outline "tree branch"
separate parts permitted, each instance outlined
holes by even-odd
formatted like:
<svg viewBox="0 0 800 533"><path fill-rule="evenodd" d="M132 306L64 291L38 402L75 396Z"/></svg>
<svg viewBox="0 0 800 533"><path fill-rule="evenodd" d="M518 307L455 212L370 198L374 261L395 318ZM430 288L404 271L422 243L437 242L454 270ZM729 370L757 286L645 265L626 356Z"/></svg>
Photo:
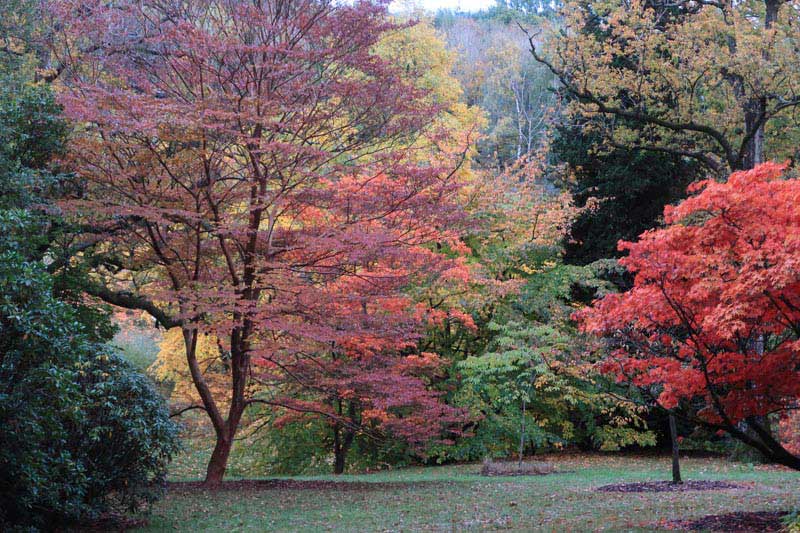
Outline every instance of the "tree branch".
<svg viewBox="0 0 800 533"><path fill-rule="evenodd" d="M567 90L580 100L597 106L597 111L602 114L618 116L640 122L654 125L677 132L690 131L705 134L717 142L722 150L725 158L732 169L738 168L739 160L736 152L723 134L717 130L709 126L691 121L687 122L678 122L664 119L639 111L628 110L615 106L609 106L587 89L581 90L572 83L565 72L559 69L545 58L538 54L534 40L535 35L531 35L521 24L517 23L520 28L528 37L531 54L537 62L543 65L555 75Z"/></svg>
<svg viewBox="0 0 800 533"><path fill-rule="evenodd" d="M170 413L169 417L172 418L181 416L182 414L191 410L199 409L207 412L207 410L204 406L200 405L192 405L185 407L174 412Z"/></svg>
<svg viewBox="0 0 800 533"><path fill-rule="evenodd" d="M90 285L84 288L85 292L104 301L109 304L127 309L132 309L145 311L158 321L161 326L167 329L181 326L183 322L165 312L148 299L123 291L115 292L102 285L97 284L95 285Z"/></svg>
<svg viewBox="0 0 800 533"><path fill-rule="evenodd" d="M608 143L615 148L627 150L632 150L651 151L692 158L701 162L715 172L721 172L720 164L705 153L671 148L663 146L651 145L633 145L627 146L607 138Z"/></svg>

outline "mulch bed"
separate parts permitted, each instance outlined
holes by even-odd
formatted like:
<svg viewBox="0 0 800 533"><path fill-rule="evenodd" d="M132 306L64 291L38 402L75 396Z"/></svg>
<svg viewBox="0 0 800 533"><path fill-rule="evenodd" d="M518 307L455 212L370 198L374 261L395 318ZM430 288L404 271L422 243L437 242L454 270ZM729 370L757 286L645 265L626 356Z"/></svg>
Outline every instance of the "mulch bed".
<svg viewBox="0 0 800 533"><path fill-rule="evenodd" d="M718 531L742 533L747 532L780 532L783 528L782 518L788 513L781 511L762 511L760 512L737 512L719 515L711 515L692 520L673 521L668 524L669 528L690 531Z"/></svg>
<svg viewBox="0 0 800 533"><path fill-rule="evenodd" d="M546 475L558 473L553 464L542 462L524 462L520 465L518 461L485 461L480 471L480 475L485 476L521 476Z"/></svg>
<svg viewBox="0 0 800 533"><path fill-rule="evenodd" d="M672 492L695 491L739 489L747 488L746 485L722 481L686 481L680 484L675 484L669 481L658 481L654 482L621 483L602 486L595 490L602 492L638 493L647 492Z"/></svg>
<svg viewBox="0 0 800 533"><path fill-rule="evenodd" d="M168 482L168 492L194 492L199 490L222 491L250 491L273 490L325 490L348 491L368 491L394 489L404 487L417 487L427 485L442 485L448 483L443 481L391 482L345 482L322 480L263 479L265 480L236 480L224 481L219 485L212 487L205 486L202 482Z"/></svg>
<svg viewBox="0 0 800 533"><path fill-rule="evenodd" d="M480 476L491 477L506 477L529 476L541 476L557 474L574 473L574 471L552 471L550 472L534 471L523 469L521 470L511 470L503 472L480 472Z"/></svg>

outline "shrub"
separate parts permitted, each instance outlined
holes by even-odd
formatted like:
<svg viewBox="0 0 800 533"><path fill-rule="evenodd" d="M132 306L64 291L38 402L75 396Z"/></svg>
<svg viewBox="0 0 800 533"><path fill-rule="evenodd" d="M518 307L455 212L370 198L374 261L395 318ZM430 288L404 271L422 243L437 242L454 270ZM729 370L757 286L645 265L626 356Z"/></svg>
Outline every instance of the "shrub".
<svg viewBox="0 0 800 533"><path fill-rule="evenodd" d="M88 252L71 257L71 241L63 236L65 225L52 201L76 185L70 177L57 174L51 160L65 144L67 131L49 86L30 82L28 70L12 68L13 76L2 75L7 70L0 63L0 530L51 528L94 517L124 505L129 509L158 496L167 463L177 448L177 429L169 420L165 405L148 381L120 359L106 344L115 333L106 309L86 303L82 288L88 281Z"/></svg>
<svg viewBox="0 0 800 533"><path fill-rule="evenodd" d="M169 419L164 403L149 382L96 338L95 332L106 328L83 324L79 317L88 316L53 295L53 281L42 261L32 258L22 237L31 217L22 210L0 211L0 528L45 528L91 518L124 504L129 509L158 497L167 464L177 447L177 429Z"/></svg>

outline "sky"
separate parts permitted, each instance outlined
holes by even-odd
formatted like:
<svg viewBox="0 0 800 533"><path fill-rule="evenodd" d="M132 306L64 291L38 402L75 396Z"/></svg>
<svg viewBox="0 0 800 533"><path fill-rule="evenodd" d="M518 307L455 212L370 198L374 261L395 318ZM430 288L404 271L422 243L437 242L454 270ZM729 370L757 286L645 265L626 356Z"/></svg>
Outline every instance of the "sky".
<svg viewBox="0 0 800 533"><path fill-rule="evenodd" d="M402 0L395 0L391 6L391 10L402 10L410 4L414 4L427 10L434 12L440 8L459 9L463 11L476 11L490 7L495 4L494 0Z"/></svg>

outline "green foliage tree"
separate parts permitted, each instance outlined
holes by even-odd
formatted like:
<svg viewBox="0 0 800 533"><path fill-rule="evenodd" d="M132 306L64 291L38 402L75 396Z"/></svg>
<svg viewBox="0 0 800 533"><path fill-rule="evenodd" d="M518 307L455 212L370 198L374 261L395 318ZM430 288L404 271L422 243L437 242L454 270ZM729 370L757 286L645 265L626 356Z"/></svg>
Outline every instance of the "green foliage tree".
<svg viewBox="0 0 800 533"><path fill-rule="evenodd" d="M474 458L480 455L506 455L516 449L521 459L524 453L579 443L589 447L609 450L632 444L649 445L654 443L654 434L647 430L642 418L643 410L633 401L624 400L612 383L596 374L590 366L576 356L583 351L582 342L569 318L576 285L591 286L594 292L607 290L608 284L599 280L591 267L578 267L552 262L548 265L542 263L539 270L529 274L521 292L497 314L488 326L493 335L485 352L468 358L458 364L464 384L456 399L468 405L484 417L477 425L476 436L456 452Z"/></svg>

